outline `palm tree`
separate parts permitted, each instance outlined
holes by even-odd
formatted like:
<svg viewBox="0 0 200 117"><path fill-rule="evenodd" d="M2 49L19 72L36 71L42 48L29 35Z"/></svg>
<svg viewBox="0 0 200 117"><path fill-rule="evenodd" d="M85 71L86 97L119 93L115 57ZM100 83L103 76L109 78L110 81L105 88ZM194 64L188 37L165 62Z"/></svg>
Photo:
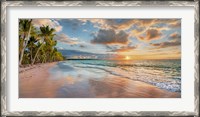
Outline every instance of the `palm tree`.
<svg viewBox="0 0 200 117"><path fill-rule="evenodd" d="M51 50L50 55L50 60L53 61L54 61L54 59L55 53L54 55L55 51L56 51L58 50L54 47L57 45L57 41L53 41L52 39L52 43L51 43L53 47Z"/></svg>
<svg viewBox="0 0 200 117"><path fill-rule="evenodd" d="M22 63L23 58L25 49L27 46L29 39L31 31L32 24L30 23L32 23L32 19L29 20L25 19L21 19L19 23L19 33L21 38L19 38L22 44L20 45L22 46L20 50L22 51L20 51L19 60L19 65L23 64Z"/></svg>
<svg viewBox="0 0 200 117"><path fill-rule="evenodd" d="M59 53L55 47L52 53L52 61L59 61L64 60L64 58L60 52Z"/></svg>
<svg viewBox="0 0 200 117"><path fill-rule="evenodd" d="M45 42L45 41L48 42L49 42L51 38L54 38L52 37L56 34L54 34L55 30L54 28L50 28L49 26L44 26L44 24L41 28L40 26L40 34L39 35L41 38L40 42L41 44L36 53L31 64L33 65L35 62L36 57L37 59L38 54Z"/></svg>
<svg viewBox="0 0 200 117"><path fill-rule="evenodd" d="M30 61L32 62L33 61L34 49L36 49L36 47L37 47L35 43L37 42L37 38L35 36L31 36L29 40L28 45L27 45L30 52Z"/></svg>

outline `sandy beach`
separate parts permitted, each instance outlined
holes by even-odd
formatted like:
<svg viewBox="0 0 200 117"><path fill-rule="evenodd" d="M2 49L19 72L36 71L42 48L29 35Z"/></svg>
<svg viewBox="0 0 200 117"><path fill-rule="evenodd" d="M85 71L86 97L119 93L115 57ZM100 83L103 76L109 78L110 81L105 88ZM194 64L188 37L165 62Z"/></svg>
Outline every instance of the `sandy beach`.
<svg viewBox="0 0 200 117"><path fill-rule="evenodd" d="M55 86L53 81L49 81L48 79L49 75L48 69L52 67L58 63L55 62L53 63L49 63L37 65L32 66L24 68L20 68L19 72L19 98L38 98L53 97L57 87Z"/></svg>
<svg viewBox="0 0 200 117"><path fill-rule="evenodd" d="M49 71L59 63L53 62L55 63L49 63L37 65L32 66L24 68L20 68L19 79L19 98L96 98L94 97L103 98L176 98L180 97L180 93L170 92L166 90L160 89L155 86L142 82L119 77L111 75L104 76L100 78L93 78L94 75L89 75L92 77L84 77L85 74L89 74L87 73L88 72L75 69L67 68L69 71L66 76L60 75L59 71L53 75ZM68 74L73 72L72 71L77 75L75 76Z"/></svg>
<svg viewBox="0 0 200 117"><path fill-rule="evenodd" d="M66 18L58 19L60 18L19 18L18 39L18 44L19 86L19 98L181 98L182 88L182 72L181 29L181 20L178 18L167 19L169 18L146 18L144 19L139 17L137 18Z"/></svg>

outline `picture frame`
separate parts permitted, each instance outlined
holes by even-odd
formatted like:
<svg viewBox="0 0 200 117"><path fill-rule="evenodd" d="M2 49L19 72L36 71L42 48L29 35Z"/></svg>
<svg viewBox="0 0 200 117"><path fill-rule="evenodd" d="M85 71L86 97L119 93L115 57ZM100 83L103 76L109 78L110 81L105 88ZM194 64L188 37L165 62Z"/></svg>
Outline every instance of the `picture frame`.
<svg viewBox="0 0 200 117"><path fill-rule="evenodd" d="M124 116L199 116L199 1L58 1L60 2L52 1L2 1L1 4L1 62L1 112L2 116L60 116L58 115L67 116L115 116L119 115ZM60 6L73 7L86 7L90 6L95 7L112 7L110 6L117 7L153 7L151 6L161 7L165 6L172 7L185 7L189 6L194 8L194 27L195 25L194 34L194 41L195 39L194 46L195 59L194 70L194 101L194 111L133 111L135 110L129 111L74 111L67 111L69 110L63 111L8 111L8 98L7 93L8 89L8 85L7 81L9 80L7 76L12 71L8 71L7 66L9 62L7 55L8 54L7 47L8 36L7 33L7 21L10 19L7 19L7 12L8 8L13 7L20 7L35 6L35 7L40 6L46 6L51 7L55 6L60 7Z"/></svg>

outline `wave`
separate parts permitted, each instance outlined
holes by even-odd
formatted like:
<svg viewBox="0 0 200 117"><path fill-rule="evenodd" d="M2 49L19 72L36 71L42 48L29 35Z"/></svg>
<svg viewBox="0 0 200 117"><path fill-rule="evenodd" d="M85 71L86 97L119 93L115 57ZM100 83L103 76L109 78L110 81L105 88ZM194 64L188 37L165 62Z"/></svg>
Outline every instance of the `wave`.
<svg viewBox="0 0 200 117"><path fill-rule="evenodd" d="M166 65L151 64L148 65L144 64L131 63L127 64L114 62L104 62L100 61L99 63L93 62L93 64L90 60L89 62L83 61L85 62L80 62L81 64L90 65L104 66L111 67L140 67L155 68L160 68L173 69L180 70L181 68L181 66L179 65L168 65L164 64Z"/></svg>
<svg viewBox="0 0 200 117"><path fill-rule="evenodd" d="M105 72L109 73L109 74L124 78L131 79L129 80L134 80L144 82L153 85L162 89L164 89L173 92L181 92L181 78L179 77L173 77L168 78L164 77L164 78L156 76L155 74L151 74L151 71L150 73L143 71L134 71L124 70L123 68L117 67L104 66L87 64L88 65L82 64L77 64L73 66L75 67L87 69L92 69L103 70Z"/></svg>

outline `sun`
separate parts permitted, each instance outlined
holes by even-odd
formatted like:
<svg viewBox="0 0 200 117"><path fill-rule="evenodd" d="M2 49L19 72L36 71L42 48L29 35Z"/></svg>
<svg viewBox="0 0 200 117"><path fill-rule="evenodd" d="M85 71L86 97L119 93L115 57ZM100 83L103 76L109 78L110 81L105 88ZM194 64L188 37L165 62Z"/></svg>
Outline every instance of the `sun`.
<svg viewBox="0 0 200 117"><path fill-rule="evenodd" d="M126 55L125 60L130 60L130 58L131 57L127 56Z"/></svg>

